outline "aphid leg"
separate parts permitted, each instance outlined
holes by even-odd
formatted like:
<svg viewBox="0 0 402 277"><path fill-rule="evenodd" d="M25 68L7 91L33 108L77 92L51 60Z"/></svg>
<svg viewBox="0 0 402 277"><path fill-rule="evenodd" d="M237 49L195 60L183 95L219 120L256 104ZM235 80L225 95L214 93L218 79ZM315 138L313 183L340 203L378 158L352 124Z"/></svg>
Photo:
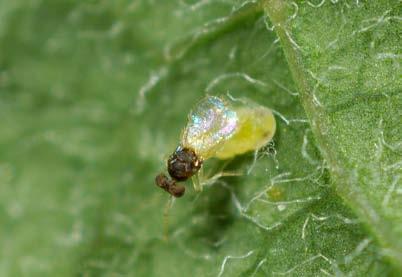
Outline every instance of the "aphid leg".
<svg viewBox="0 0 402 277"><path fill-rule="evenodd" d="M250 174L254 168L256 164L258 157L259 151L258 149L254 151L253 160L252 164L251 164L247 170L247 175L251 175Z"/></svg>
<svg viewBox="0 0 402 277"><path fill-rule="evenodd" d="M232 160L233 159L228 159L221 163L221 165L217 168L207 170L209 171L204 170L200 173L199 180L200 178L200 183L203 184L216 175L214 172L223 172L224 170L227 166ZM203 167L202 169L204 169Z"/></svg>
<svg viewBox="0 0 402 277"><path fill-rule="evenodd" d="M233 159L228 159L224 161L221 166L219 170L219 172L223 172L223 171Z"/></svg>
<svg viewBox="0 0 402 277"><path fill-rule="evenodd" d="M240 172L224 171L222 171L202 181L201 184L202 188L204 186L208 186L212 185L219 179L223 177L237 176L241 176L244 174Z"/></svg>
<svg viewBox="0 0 402 277"><path fill-rule="evenodd" d="M199 176L202 176L202 169L200 169L200 170L197 174L193 175L192 179L194 190L197 192L201 192L202 190L202 186L200 180L201 179L203 178Z"/></svg>
<svg viewBox="0 0 402 277"><path fill-rule="evenodd" d="M163 237L165 241L168 241L169 225L169 214L170 210L173 205L175 197L171 195L168 200L164 208L163 217Z"/></svg>
<svg viewBox="0 0 402 277"><path fill-rule="evenodd" d="M226 171L224 171L224 168L229 164L231 160L226 160L220 167L218 173L212 175L212 173L210 170L206 175L204 169L205 168L201 168L196 177L197 178L193 180L194 187L196 191L202 191L204 186L210 186L214 184L218 179L222 177L235 176L242 176L243 174L242 172Z"/></svg>

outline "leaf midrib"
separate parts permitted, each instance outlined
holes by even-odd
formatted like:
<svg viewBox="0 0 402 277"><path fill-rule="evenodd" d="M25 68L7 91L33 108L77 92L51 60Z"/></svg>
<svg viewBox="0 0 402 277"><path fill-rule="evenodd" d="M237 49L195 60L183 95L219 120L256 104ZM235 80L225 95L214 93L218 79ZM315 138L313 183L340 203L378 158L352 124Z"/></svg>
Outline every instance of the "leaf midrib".
<svg viewBox="0 0 402 277"><path fill-rule="evenodd" d="M310 92L309 82L313 81L307 72L302 67L302 59L300 54L293 46L288 36L286 17L290 14L285 1L277 0L263 0L265 9L276 28L275 29L284 50L285 55L297 87L299 88L301 101L307 116L311 124L312 130L324 159L328 162L331 176L337 192L346 202L352 208L356 214L363 218L366 227L375 237L383 248L389 248L399 253L388 239L393 237L385 225L380 223L370 212L372 210L366 210L361 208L362 202L366 202L364 197L358 191L353 189L353 178L340 162L344 160L341 154L330 147L332 145L330 140L323 131L329 125L327 113L334 113L336 108L342 107L343 109L347 109L356 104L356 99L347 99L341 103L330 107L326 110L321 106L314 104L313 96ZM382 94L369 95L365 93L363 94L358 94L359 99L365 98L370 101L380 101L387 98ZM387 257L394 266L402 271L402 262L398 256L394 257L389 256ZM355 102L350 105L351 100ZM369 203L363 203L370 205Z"/></svg>

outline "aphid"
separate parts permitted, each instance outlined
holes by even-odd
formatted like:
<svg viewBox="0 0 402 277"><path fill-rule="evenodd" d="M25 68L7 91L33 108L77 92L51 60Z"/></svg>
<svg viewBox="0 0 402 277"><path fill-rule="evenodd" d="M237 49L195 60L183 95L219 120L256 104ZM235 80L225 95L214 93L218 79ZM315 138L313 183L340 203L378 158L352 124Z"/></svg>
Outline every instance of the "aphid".
<svg viewBox="0 0 402 277"><path fill-rule="evenodd" d="M188 123L182 133L180 144L169 158L167 162L167 167L171 180L165 174L159 174L155 180L156 184L174 197L180 197L185 193L185 188L176 183L184 181L198 173L201 168L204 161L213 157L220 159L228 159L247 152L259 149L271 140L276 130L276 122L271 110L265 107L245 99L233 100L232 98L212 96L208 96L201 100L198 104L190 113L188 119ZM202 188L198 181L195 179L194 186L196 190L201 190Z"/></svg>

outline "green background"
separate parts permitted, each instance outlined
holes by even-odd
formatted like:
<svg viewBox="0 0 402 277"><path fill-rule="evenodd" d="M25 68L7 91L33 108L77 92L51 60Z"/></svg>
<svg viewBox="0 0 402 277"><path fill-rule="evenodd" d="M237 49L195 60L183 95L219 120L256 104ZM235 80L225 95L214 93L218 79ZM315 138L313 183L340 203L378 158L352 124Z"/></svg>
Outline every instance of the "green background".
<svg viewBox="0 0 402 277"><path fill-rule="evenodd" d="M52 1L48 0L2 1L0 5L0 276L299 276L398 276L402 271L401 102L401 6L396 0L362 1L201 0L149 1ZM174 203L169 216L169 240L163 240L163 212L169 196L154 185L154 176L164 170L166 159L178 144L190 110L205 94L219 95L228 93L238 97L247 97L274 110L277 121L277 132L272 142L260 151L254 163L252 153L228 161L224 170L238 172L241 176L222 178L197 195L188 183L186 195ZM224 163L212 160L205 163L207 173L219 173Z"/></svg>

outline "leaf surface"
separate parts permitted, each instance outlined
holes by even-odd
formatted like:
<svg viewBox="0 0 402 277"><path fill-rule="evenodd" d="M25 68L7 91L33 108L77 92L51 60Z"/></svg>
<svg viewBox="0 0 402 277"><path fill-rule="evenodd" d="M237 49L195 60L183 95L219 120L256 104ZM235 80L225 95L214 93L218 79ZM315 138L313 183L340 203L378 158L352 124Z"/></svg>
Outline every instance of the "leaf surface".
<svg viewBox="0 0 402 277"><path fill-rule="evenodd" d="M95 1L81 2L44 0L1 2L0 15L4 23L0 27L0 130L0 198L4 211L1 216L3 248L0 269L4 275L68 276L77 273L90 275L183 276L349 275L353 276L395 274L400 252L398 197L398 163L398 81L395 68L399 66L397 57L377 61L378 69L371 69L370 48L359 39L349 41L341 36L337 46L347 44L341 66L354 65L363 72L356 78L352 71L338 70L331 51L323 53L321 46L336 38L330 19L344 18L348 22L357 22L354 16L360 13L361 28L390 8L382 23L361 34L368 43L379 40L392 48L372 51L372 58L381 53L397 54L394 24L399 19L390 3L379 8L362 3L354 9L351 3L325 3L316 9L307 2L297 3L298 13L294 14L295 5L249 1ZM273 143L261 150L255 159L252 152L225 163L211 159L205 165L205 174L211 176L224 170L242 175L221 178L197 195L188 182L185 197L175 201L169 215L169 241L163 239L164 226L163 211L169 197L154 185L154 176L165 169L165 159L177 146L190 109L206 94L228 94L234 97L247 97L274 110L278 124ZM361 203L366 203L382 220L374 222ZM316 111L311 95L316 95L323 108ZM336 77L327 73L330 66L335 68ZM343 30L358 30L355 23ZM273 26L286 20L283 29ZM301 50L294 49L293 40Z"/></svg>

